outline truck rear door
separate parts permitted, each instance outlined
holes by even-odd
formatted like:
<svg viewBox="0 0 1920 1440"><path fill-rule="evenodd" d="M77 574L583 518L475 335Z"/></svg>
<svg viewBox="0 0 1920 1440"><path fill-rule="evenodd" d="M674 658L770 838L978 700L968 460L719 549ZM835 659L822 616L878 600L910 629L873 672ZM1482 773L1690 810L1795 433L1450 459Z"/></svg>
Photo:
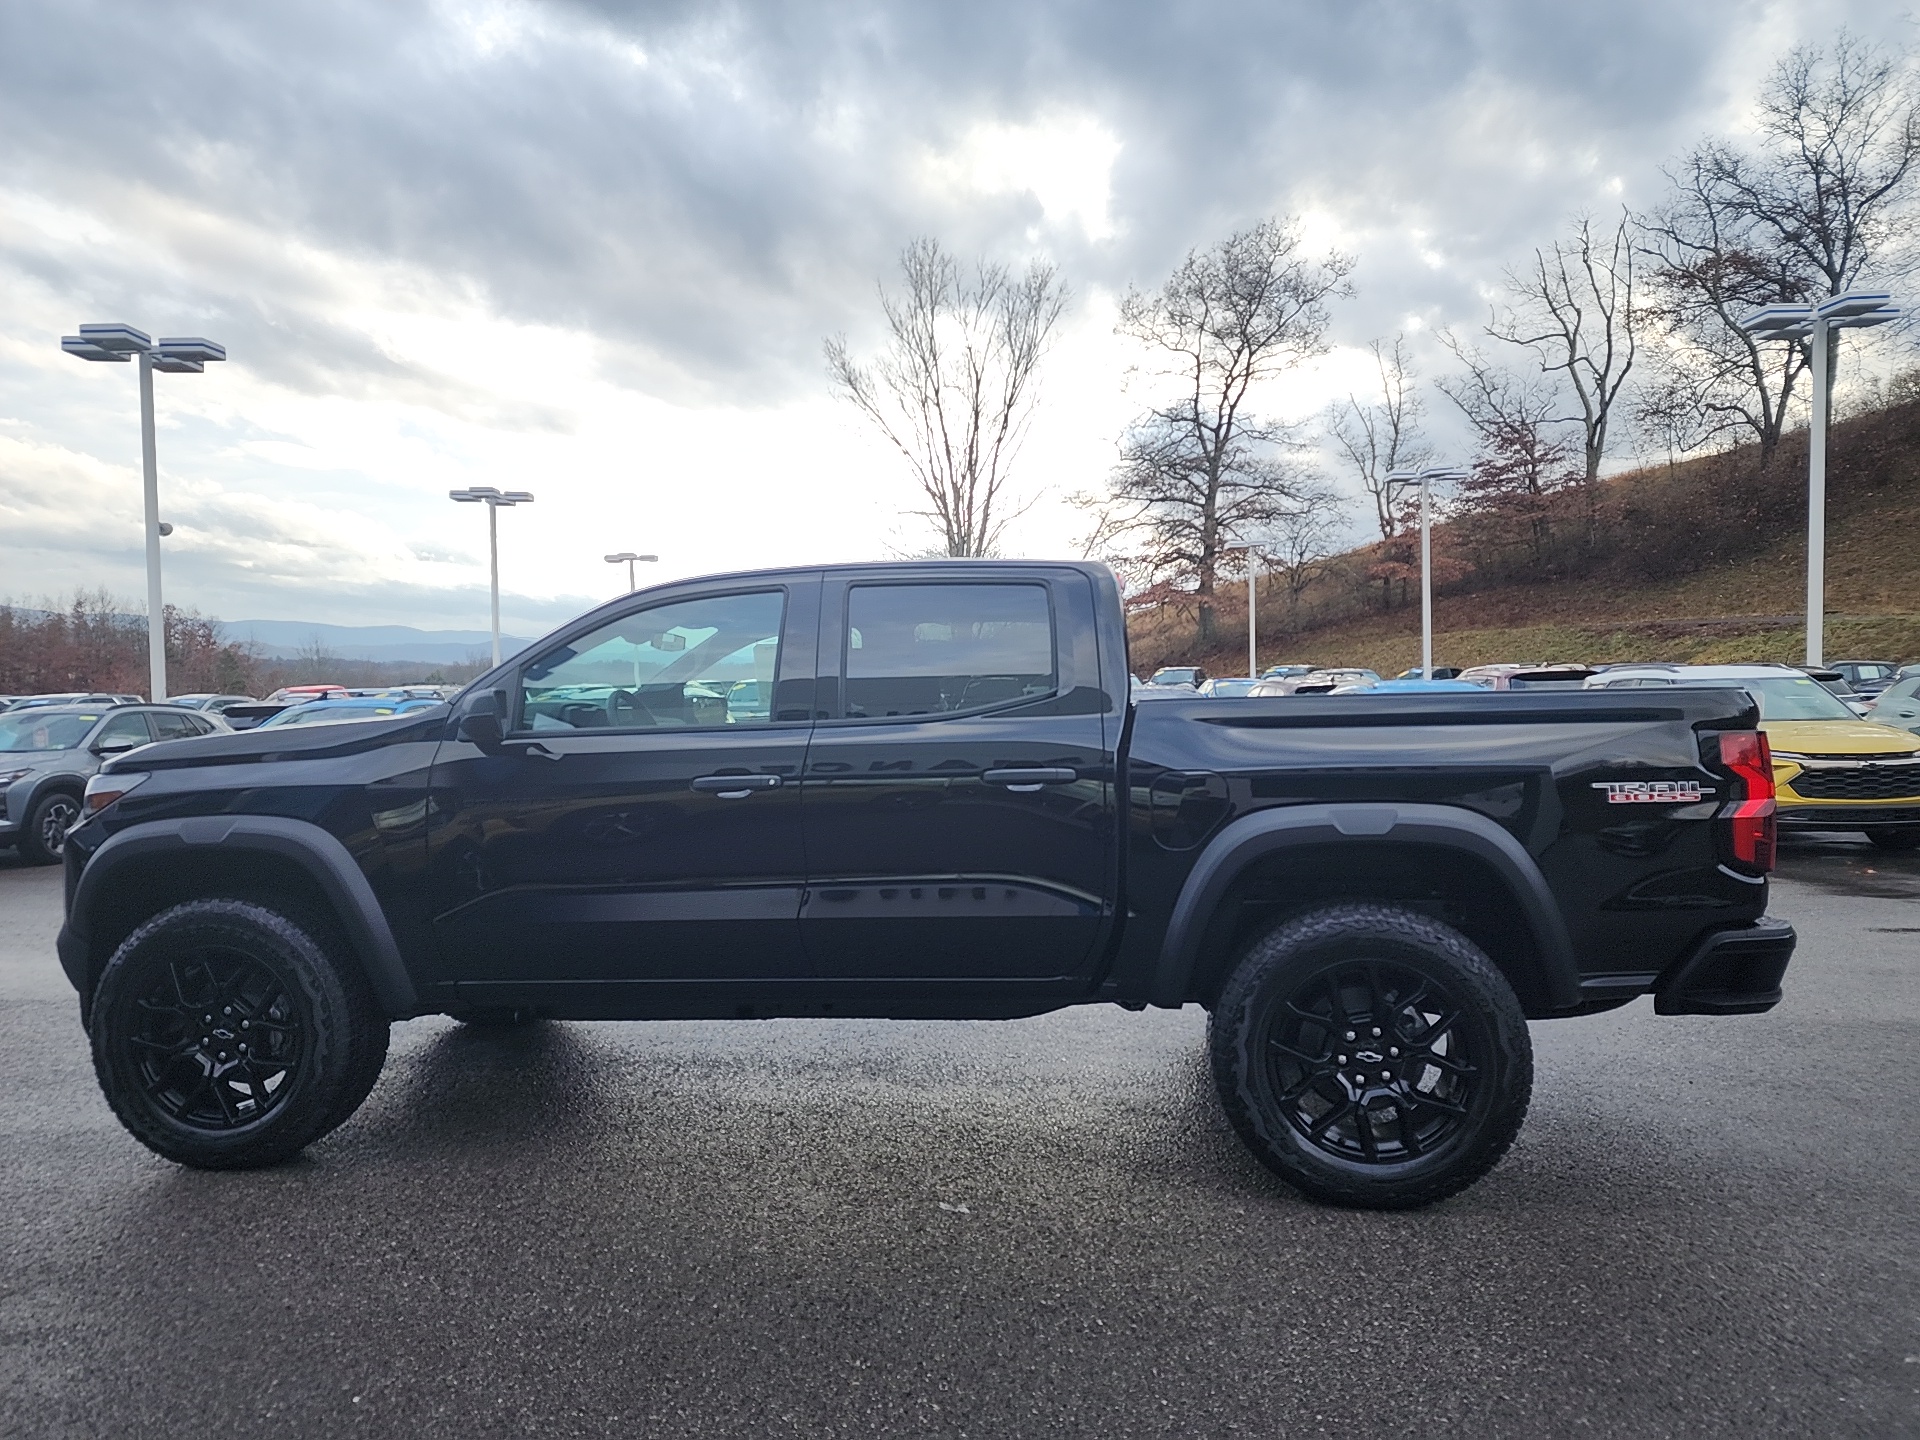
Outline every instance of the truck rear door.
<svg viewBox="0 0 1920 1440"><path fill-rule="evenodd" d="M1112 778L1123 714L1100 680L1092 584L1079 572L1030 566L829 574L822 597L820 715L808 754L802 811L809 876L800 929L813 975L833 981L1059 979L1088 970L1116 892Z"/></svg>

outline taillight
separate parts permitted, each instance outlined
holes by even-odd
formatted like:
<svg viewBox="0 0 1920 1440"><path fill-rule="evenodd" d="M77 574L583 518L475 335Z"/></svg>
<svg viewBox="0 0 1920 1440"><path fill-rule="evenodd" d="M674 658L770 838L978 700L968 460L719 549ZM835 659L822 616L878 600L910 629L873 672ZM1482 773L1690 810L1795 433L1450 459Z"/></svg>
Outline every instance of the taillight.
<svg viewBox="0 0 1920 1440"><path fill-rule="evenodd" d="M1777 837L1775 788L1769 744L1763 732L1751 731L1721 733L1719 737L1720 759L1735 779L1734 801L1719 812L1730 826L1729 839L1734 860L1763 874L1774 869Z"/></svg>

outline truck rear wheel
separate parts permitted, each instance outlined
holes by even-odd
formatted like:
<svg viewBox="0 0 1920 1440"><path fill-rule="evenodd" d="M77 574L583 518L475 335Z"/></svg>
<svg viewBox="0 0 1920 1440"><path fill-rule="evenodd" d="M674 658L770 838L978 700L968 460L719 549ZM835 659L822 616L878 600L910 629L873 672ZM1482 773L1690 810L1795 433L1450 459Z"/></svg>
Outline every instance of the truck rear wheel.
<svg viewBox="0 0 1920 1440"><path fill-rule="evenodd" d="M1532 1058L1525 1017L1510 986L1485 954L1458 932L1417 912L1384 905L1346 904L1322 908L1283 922L1252 943L1226 983L1210 1021L1210 1045L1215 1083L1233 1127L1258 1158L1290 1184L1316 1200L1358 1208L1403 1209L1431 1204L1473 1184L1501 1159L1520 1129L1531 1096Z"/></svg>
<svg viewBox="0 0 1920 1440"><path fill-rule="evenodd" d="M141 925L120 946L102 972L89 1017L95 1070L109 1105L133 1136L167 1159L206 1170L256 1168L283 1162L345 1120L372 1089L384 1059L389 1026L358 969L323 943L324 926L305 926L265 906L232 899L205 899L177 905Z"/></svg>

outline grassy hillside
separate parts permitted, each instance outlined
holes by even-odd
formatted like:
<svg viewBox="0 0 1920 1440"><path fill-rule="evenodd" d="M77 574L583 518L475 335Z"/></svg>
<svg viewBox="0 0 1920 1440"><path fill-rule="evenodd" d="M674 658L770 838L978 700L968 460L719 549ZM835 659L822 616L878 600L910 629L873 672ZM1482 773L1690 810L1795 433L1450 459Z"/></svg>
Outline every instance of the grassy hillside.
<svg viewBox="0 0 1920 1440"><path fill-rule="evenodd" d="M1730 537L1739 555L1689 572L1650 577L1597 574L1532 584L1466 584L1436 598L1435 664L1468 665L1506 661L1626 661L1717 662L1800 659L1804 654L1805 516L1802 498L1797 511ZM1900 407L1836 427L1828 522L1826 654L1830 657L1920 661L1920 407ZM1414 604L1356 614L1291 634L1283 633L1284 613L1262 596L1261 663L1361 664L1388 675L1418 663L1420 609ZM1131 626L1138 669L1194 654L1191 622L1170 612L1136 616ZM1233 585L1222 598L1220 643L1186 663L1205 663L1214 674L1241 673L1246 665L1244 586ZM1661 485L1707 485L1715 472L1703 462L1660 477ZM1805 451L1796 447L1775 459L1804 495ZM1623 476L1610 486L1629 486L1644 476Z"/></svg>

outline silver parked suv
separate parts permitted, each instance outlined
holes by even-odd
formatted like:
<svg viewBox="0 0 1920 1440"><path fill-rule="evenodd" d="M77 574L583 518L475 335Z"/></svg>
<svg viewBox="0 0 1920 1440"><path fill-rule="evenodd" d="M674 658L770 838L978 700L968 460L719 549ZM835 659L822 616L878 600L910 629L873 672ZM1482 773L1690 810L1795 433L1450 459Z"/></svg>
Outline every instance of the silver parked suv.
<svg viewBox="0 0 1920 1440"><path fill-rule="evenodd" d="M185 738L228 729L217 717L166 705L108 706L67 705L16 710L0 716L0 846L11 844L31 864L51 864L60 861L67 831L80 816L85 785L106 757L120 754L157 740Z"/></svg>

